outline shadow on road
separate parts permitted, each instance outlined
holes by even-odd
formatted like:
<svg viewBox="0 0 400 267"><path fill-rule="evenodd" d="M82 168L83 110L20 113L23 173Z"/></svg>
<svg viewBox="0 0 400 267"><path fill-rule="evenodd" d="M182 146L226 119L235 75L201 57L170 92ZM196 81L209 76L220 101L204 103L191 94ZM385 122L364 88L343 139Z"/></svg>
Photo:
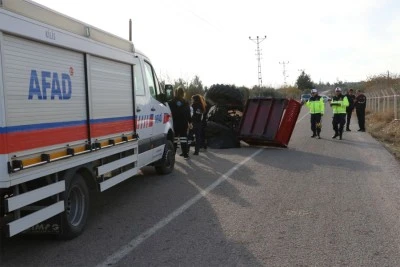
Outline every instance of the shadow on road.
<svg viewBox="0 0 400 267"><path fill-rule="evenodd" d="M30 237L18 236L2 242L3 252L0 259L1 266L94 266L141 234L161 221L215 181L235 165L245 158L235 156L235 163L228 159L237 153L229 149L220 153L207 152L188 161L177 159L176 169L172 174L164 176L157 175L152 167L143 168L143 174L127 181L101 194L95 193L91 199L91 212L84 234L70 241L64 241L51 237L42 236ZM220 220L213 207L206 198L202 198L141 244L122 260L118 265L125 266L201 266L232 265L263 266L244 245L227 238L220 224ZM240 197L236 188L227 180L210 193L221 196L240 206L245 207L251 205L246 200ZM251 178L251 170L242 165L237 171L247 173L246 177L237 180L251 186L257 186L257 182Z"/></svg>
<svg viewBox="0 0 400 267"><path fill-rule="evenodd" d="M335 157L316 153L301 151L290 148L286 150L277 150L265 149L265 152L262 153L263 157L257 157L254 159L261 163L278 168L293 172L308 171L316 167L316 166L321 167L327 166L341 169L371 171L380 171L381 167L368 164L358 160L347 159L339 157Z"/></svg>

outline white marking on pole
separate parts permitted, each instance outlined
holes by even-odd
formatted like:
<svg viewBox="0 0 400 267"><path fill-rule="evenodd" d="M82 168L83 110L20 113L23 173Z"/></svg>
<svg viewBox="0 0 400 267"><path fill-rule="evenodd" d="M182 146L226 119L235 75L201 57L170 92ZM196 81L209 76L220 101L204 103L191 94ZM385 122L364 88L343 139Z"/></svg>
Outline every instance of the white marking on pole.
<svg viewBox="0 0 400 267"><path fill-rule="evenodd" d="M131 240L128 244L122 247L111 255L103 262L97 265L97 267L102 267L111 266L118 263L122 259L129 254L137 247L157 232L168 224L174 219L180 215L204 197L211 191L226 180L237 170L243 165L251 159L263 151L264 148L259 149L250 156L243 160L217 179L217 180L206 188L207 189L202 190L195 196L189 200L180 207L171 213L152 227L147 230L135 238Z"/></svg>

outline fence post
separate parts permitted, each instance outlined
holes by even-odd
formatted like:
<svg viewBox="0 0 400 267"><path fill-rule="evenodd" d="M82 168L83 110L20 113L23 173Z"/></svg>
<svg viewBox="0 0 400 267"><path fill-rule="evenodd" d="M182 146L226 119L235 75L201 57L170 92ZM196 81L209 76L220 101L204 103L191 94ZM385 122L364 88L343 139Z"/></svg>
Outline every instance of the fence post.
<svg viewBox="0 0 400 267"><path fill-rule="evenodd" d="M388 111L390 112L392 107L391 102L391 97L389 96L391 96L389 92L387 91L389 90L385 90L387 95L387 103Z"/></svg>
<svg viewBox="0 0 400 267"><path fill-rule="evenodd" d="M385 97L386 107L385 111L390 111L390 96L387 90L385 88L384 93L385 91Z"/></svg>
<svg viewBox="0 0 400 267"><path fill-rule="evenodd" d="M387 108L386 95L386 91L384 90L382 90L383 100L383 112L386 112L388 107Z"/></svg>
<svg viewBox="0 0 400 267"><path fill-rule="evenodd" d="M394 120L397 120L398 119L397 114L398 116L397 102L397 98L396 91L392 88L391 87L392 94L393 92L394 109Z"/></svg>
<svg viewBox="0 0 400 267"><path fill-rule="evenodd" d="M377 94L378 104L378 113L381 109L380 110L381 105L381 100L379 98L379 94L377 91L376 96Z"/></svg>
<svg viewBox="0 0 400 267"><path fill-rule="evenodd" d="M371 112L374 112L376 103L375 102L374 93L369 94L371 95L371 100L370 98L371 106Z"/></svg>
<svg viewBox="0 0 400 267"><path fill-rule="evenodd" d="M375 93L373 92L372 94L371 92L373 104L372 109L372 110L375 114L377 103L376 102Z"/></svg>

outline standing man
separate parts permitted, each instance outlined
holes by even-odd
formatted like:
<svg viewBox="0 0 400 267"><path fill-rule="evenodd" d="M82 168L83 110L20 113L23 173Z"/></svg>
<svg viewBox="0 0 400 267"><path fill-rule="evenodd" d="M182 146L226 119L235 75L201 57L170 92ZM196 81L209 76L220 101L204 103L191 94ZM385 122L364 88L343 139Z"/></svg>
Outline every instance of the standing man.
<svg viewBox="0 0 400 267"><path fill-rule="evenodd" d="M356 93L355 104L357 119L358 119L359 129L358 131L363 132L365 132L365 117L366 101L367 101L366 97L362 92L361 90L357 90Z"/></svg>
<svg viewBox="0 0 400 267"><path fill-rule="evenodd" d="M311 122L312 138L318 136L318 139L321 139L320 135L321 129L321 117L323 116L324 112L324 105L323 98L318 95L318 93L317 89L312 89L311 91L311 95L310 99L306 102L306 106L310 109L311 118Z"/></svg>
<svg viewBox="0 0 400 267"><path fill-rule="evenodd" d="M333 118L332 123L334 132L336 133L331 138L335 138L339 136L340 140L342 140L342 137L344 126L346 122L346 108L347 108L349 104L348 100L346 96L342 95L342 91L340 87L336 87L338 88L335 88L335 95L332 99L330 106L332 107L333 113Z"/></svg>
<svg viewBox="0 0 400 267"><path fill-rule="evenodd" d="M190 106L188 102L184 98L185 93L183 87L179 86L175 92L175 97L170 101L168 103L170 107L172 115L175 134L175 138L174 142L175 154L176 152L179 140L180 143L182 154L179 154L185 158L185 159L189 159L188 133L189 123L191 126L191 115Z"/></svg>
<svg viewBox="0 0 400 267"><path fill-rule="evenodd" d="M351 117L353 112L354 107L355 95L353 94L353 90L351 87L347 92L345 96L347 97L349 104L349 105L346 109L347 116L346 117L346 131L351 131L350 126Z"/></svg>

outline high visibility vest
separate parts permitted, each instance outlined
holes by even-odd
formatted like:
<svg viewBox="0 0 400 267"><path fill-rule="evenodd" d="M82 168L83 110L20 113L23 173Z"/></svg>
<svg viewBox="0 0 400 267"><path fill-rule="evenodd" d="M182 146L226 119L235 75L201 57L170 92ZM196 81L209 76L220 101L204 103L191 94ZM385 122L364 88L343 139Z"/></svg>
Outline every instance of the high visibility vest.
<svg viewBox="0 0 400 267"><path fill-rule="evenodd" d="M310 109L310 113L313 114L324 114L324 111L325 105L322 97L318 96L314 96L316 97L312 97L306 102L306 106Z"/></svg>
<svg viewBox="0 0 400 267"><path fill-rule="evenodd" d="M335 96L333 97L331 103L330 103L332 107L333 113L334 114L346 114L346 107L350 106L349 105L349 102L347 97L343 95L339 94L341 95Z"/></svg>

